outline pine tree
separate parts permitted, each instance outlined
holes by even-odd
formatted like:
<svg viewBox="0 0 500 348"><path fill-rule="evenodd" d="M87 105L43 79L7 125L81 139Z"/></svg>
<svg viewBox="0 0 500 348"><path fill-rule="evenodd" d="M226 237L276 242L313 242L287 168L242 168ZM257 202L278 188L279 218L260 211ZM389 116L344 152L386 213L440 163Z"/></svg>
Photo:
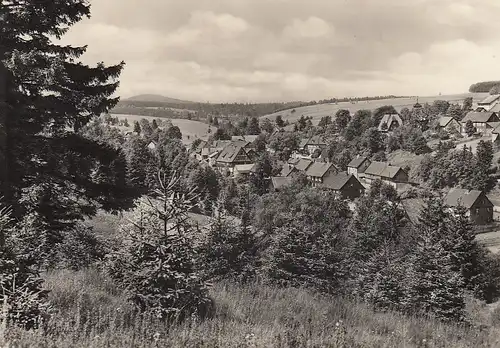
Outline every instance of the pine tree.
<svg viewBox="0 0 500 348"><path fill-rule="evenodd" d="M111 255L108 264L108 269L111 275L131 294L130 299L141 311L151 311L158 317L164 319L182 319L192 314L205 315L210 302L207 289L195 267L196 254L193 244L193 228L188 222L188 212L197 204L198 196L192 191L181 193L175 188L179 186L179 178L172 177L169 181L164 175L160 175L159 184L160 188L155 192L156 199L148 198L142 198L138 201L129 223L123 226L124 238L123 250Z"/></svg>
<svg viewBox="0 0 500 348"><path fill-rule="evenodd" d="M469 137L473 135L476 131L476 130L472 122L473 121L468 120L465 125L465 132Z"/></svg>
<svg viewBox="0 0 500 348"><path fill-rule="evenodd" d="M60 222L80 219L86 214L88 206L93 206L93 195L100 190L107 190L106 199L113 208L122 208L117 204L111 204L121 190L111 185L93 182L89 178L97 163L114 154L107 149L101 148L99 143L90 142L77 132L92 119L106 113L117 104L118 98L112 97L118 86L117 80L124 64L106 66L101 62L92 68L78 61L87 48L58 45L53 38L61 38L73 24L90 15L90 5L84 0L45 2L31 0L21 1L3 0L0 6L0 77L1 83L0 142L0 190L7 202L12 205L14 217L21 217L29 207L17 204L21 193L24 189L47 182L45 198L52 200L50 205L56 207L67 206L56 215L50 210L38 209L40 218L46 220L54 231ZM77 198L70 192L78 192ZM71 127L74 131L68 131L66 127Z"/></svg>
<svg viewBox="0 0 500 348"><path fill-rule="evenodd" d="M138 121L134 121L134 132L138 134L141 134L141 127Z"/></svg>

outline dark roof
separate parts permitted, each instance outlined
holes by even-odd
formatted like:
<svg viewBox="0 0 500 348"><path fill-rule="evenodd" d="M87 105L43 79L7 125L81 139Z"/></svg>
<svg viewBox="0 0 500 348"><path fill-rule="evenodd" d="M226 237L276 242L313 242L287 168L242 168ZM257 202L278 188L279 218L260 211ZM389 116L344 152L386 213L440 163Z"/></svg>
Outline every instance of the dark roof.
<svg viewBox="0 0 500 348"><path fill-rule="evenodd" d="M500 94L495 94L487 97L479 102L478 101L478 105L485 105L490 104L496 101L500 98Z"/></svg>
<svg viewBox="0 0 500 348"><path fill-rule="evenodd" d="M397 166L392 166L385 162L377 162L375 161L370 164L370 166L365 170L365 174L377 176L387 178L394 178L402 168Z"/></svg>
<svg viewBox="0 0 500 348"><path fill-rule="evenodd" d="M334 167L333 163L325 162L313 162L308 168L306 172L306 176L317 177L322 178L330 169L330 168Z"/></svg>
<svg viewBox="0 0 500 348"><path fill-rule="evenodd" d="M272 185L274 189L278 189L282 187L291 183L292 182L292 178L288 177L272 177L271 180Z"/></svg>
<svg viewBox="0 0 500 348"><path fill-rule="evenodd" d="M304 159L300 159L298 163L295 166L296 169L300 171L306 171L313 162L310 160Z"/></svg>
<svg viewBox="0 0 500 348"><path fill-rule="evenodd" d="M221 151L217 159L218 162L232 163L236 158L238 154L242 151L244 152L243 147L244 146L239 145L229 144Z"/></svg>
<svg viewBox="0 0 500 348"><path fill-rule="evenodd" d="M352 160L348 165L348 167L354 168L358 168L369 158L362 156L361 156Z"/></svg>
<svg viewBox="0 0 500 348"><path fill-rule="evenodd" d="M425 205L424 199L416 198L414 199L405 199L401 201L401 203L410 221L414 224L418 224L419 222L419 217Z"/></svg>
<svg viewBox="0 0 500 348"><path fill-rule="evenodd" d="M476 202L481 195L483 195L482 191L477 190L473 190L459 189L455 188L450 190L446 196L444 200L446 205L453 207L460 205L464 206L465 208L470 209ZM484 195L486 199L488 198Z"/></svg>
<svg viewBox="0 0 500 348"><path fill-rule="evenodd" d="M287 177L296 169L292 165L285 163L282 168L280 175L282 177Z"/></svg>
<svg viewBox="0 0 500 348"><path fill-rule="evenodd" d="M251 143L255 141L258 137L258 135L245 135L241 136L232 136L232 141L245 141Z"/></svg>
<svg viewBox="0 0 500 348"><path fill-rule="evenodd" d="M342 189L350 180L354 180L357 181L360 187L363 187L361 183L357 180L355 176L351 175L347 175L346 173L338 173L340 174L328 176L323 183L323 186L330 189L337 190L337 191Z"/></svg>
<svg viewBox="0 0 500 348"><path fill-rule="evenodd" d="M467 113L467 115L462 119L462 123L465 123L470 120L471 122L480 123L484 123L492 121L498 121L498 118L497 118L495 113L491 112L483 112L471 111Z"/></svg>

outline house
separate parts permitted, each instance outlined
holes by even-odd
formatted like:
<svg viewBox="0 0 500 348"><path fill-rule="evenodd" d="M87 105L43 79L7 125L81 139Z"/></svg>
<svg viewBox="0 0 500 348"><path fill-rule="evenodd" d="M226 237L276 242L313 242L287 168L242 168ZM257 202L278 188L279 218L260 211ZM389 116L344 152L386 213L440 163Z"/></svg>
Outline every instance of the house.
<svg viewBox="0 0 500 348"><path fill-rule="evenodd" d="M358 156L358 157L354 159L348 164L347 169L347 173L353 175L357 178L359 178L359 173L364 173L364 172L368 167L371 163L371 161L366 157L362 156Z"/></svg>
<svg viewBox="0 0 500 348"><path fill-rule="evenodd" d="M286 163L285 163L282 168L281 172L280 173L280 177L288 177L293 175L293 174L298 172L298 171L293 165Z"/></svg>
<svg viewBox="0 0 500 348"><path fill-rule="evenodd" d="M295 168L300 172L301 172L305 173L310 166L311 166L313 162L312 160L305 159L301 159L295 164Z"/></svg>
<svg viewBox="0 0 500 348"><path fill-rule="evenodd" d="M381 132L390 132L403 125L403 122L399 114L385 114L381 120L377 129Z"/></svg>
<svg viewBox="0 0 500 348"><path fill-rule="evenodd" d="M373 161L364 172L359 175L364 181L367 185L371 185L373 181L378 179L385 183L390 185L397 189L397 183L407 183L409 178L407 173L400 167L391 165L385 162L379 162Z"/></svg>
<svg viewBox="0 0 500 348"><path fill-rule="evenodd" d="M493 211L494 205L482 191L477 190L455 189L451 189L445 197L444 200L446 205L452 207L456 207L460 205L466 208L471 222L477 225L484 225L493 222Z"/></svg>
<svg viewBox="0 0 500 348"><path fill-rule="evenodd" d="M309 153L307 154L311 155L317 150L318 150L322 151L327 145L325 141L323 140L321 136L317 135L306 139L302 139L302 140L299 145L299 151Z"/></svg>
<svg viewBox="0 0 500 348"><path fill-rule="evenodd" d="M253 163L249 164L238 164L234 166L233 175L235 177L247 177L251 174L252 174L255 168L255 164Z"/></svg>
<svg viewBox="0 0 500 348"><path fill-rule="evenodd" d="M460 133L462 132L461 127L461 123L457 120L455 118L446 116L442 116L439 120L439 124L438 125L439 129L445 130L446 131L451 134L456 132Z"/></svg>
<svg viewBox="0 0 500 348"><path fill-rule="evenodd" d="M500 101L500 94L493 94L495 95L490 95L481 101L477 103L476 111L483 112L488 112L497 105Z"/></svg>
<svg viewBox="0 0 500 348"><path fill-rule="evenodd" d="M418 225L420 221L419 220L422 211L425 206L425 201L421 198L413 198L411 199L405 199L401 200L401 205L405 213L407 220L413 224L414 225Z"/></svg>
<svg viewBox="0 0 500 348"><path fill-rule="evenodd" d="M483 112L471 111L461 120L462 126L462 133L464 133L466 128L466 122L471 121L478 133L484 134L491 131L489 130L492 128L487 125L490 122L499 122L500 120L496 113L490 112Z"/></svg>
<svg viewBox="0 0 500 348"><path fill-rule="evenodd" d="M313 162L307 169L305 173L308 179L313 187L321 186L326 178L331 175L336 175L339 171L336 166L332 163L326 162Z"/></svg>
<svg viewBox="0 0 500 348"><path fill-rule="evenodd" d="M340 174L326 176L321 186L322 187L332 190L336 193L342 198L352 200L361 196L364 194L365 188L355 176L350 174L342 173L338 173Z"/></svg>
<svg viewBox="0 0 500 348"><path fill-rule="evenodd" d="M292 182L292 178L290 177L271 177L270 186L271 191L279 191L284 187L287 185L290 185Z"/></svg>
<svg viewBox="0 0 500 348"><path fill-rule="evenodd" d="M253 158L248 154L245 148L241 145L229 144L219 153L215 162L215 165L218 170L223 173L230 172L228 173L233 174L234 168L236 165L247 164L253 164L254 162Z"/></svg>

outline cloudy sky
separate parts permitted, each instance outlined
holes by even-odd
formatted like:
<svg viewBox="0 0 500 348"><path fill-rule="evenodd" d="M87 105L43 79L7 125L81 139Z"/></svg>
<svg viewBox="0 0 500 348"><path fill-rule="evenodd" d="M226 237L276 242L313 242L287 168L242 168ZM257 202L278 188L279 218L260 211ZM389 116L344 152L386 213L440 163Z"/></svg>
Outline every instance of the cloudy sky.
<svg viewBox="0 0 500 348"><path fill-rule="evenodd" d="M75 25L63 40L68 43L90 45L83 61L90 63L101 61L110 64L125 60L126 66L121 78L120 95L125 98L136 94L153 93L176 98L198 101L266 101L307 100L348 96L385 95L434 95L466 92L470 84L481 80L500 79L500 37L497 25L500 14L500 0L184 0L92 0L92 18Z"/></svg>

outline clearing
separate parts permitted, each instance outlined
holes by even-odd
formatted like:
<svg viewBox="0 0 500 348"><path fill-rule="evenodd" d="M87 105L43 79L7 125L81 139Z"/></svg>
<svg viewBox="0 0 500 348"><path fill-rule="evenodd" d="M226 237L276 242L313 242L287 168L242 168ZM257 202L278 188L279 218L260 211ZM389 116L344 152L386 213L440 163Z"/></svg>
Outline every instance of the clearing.
<svg viewBox="0 0 500 348"><path fill-rule="evenodd" d="M368 109L373 110L386 105L392 105L398 111L405 107L410 108L417 102L416 98L394 98L368 101L361 101L353 103L349 102L345 102L313 105L277 112L267 115L261 117L261 119L266 118L273 120L280 114L284 120L287 120L291 123L296 122L302 115L306 117L312 117L313 124L317 124L321 118L328 115L333 116L340 109L346 109L353 113L359 110ZM461 103L466 97L473 97L474 102L481 101L488 93L466 93L462 94L421 97L418 98L419 103L423 104L428 103L430 104L437 100L446 100L452 103Z"/></svg>
<svg viewBox="0 0 500 348"><path fill-rule="evenodd" d="M215 132L218 129L203 122L185 119L169 119L173 125L179 127L179 128L183 136L182 142L186 144L192 143L196 138L204 139L208 138L211 133ZM112 117L118 117L118 119L128 119L129 125L128 130L133 130L133 122L144 118L150 121L150 122L154 119L166 120L162 118L155 117L138 115L118 114L111 114ZM123 126L119 128L125 129Z"/></svg>

